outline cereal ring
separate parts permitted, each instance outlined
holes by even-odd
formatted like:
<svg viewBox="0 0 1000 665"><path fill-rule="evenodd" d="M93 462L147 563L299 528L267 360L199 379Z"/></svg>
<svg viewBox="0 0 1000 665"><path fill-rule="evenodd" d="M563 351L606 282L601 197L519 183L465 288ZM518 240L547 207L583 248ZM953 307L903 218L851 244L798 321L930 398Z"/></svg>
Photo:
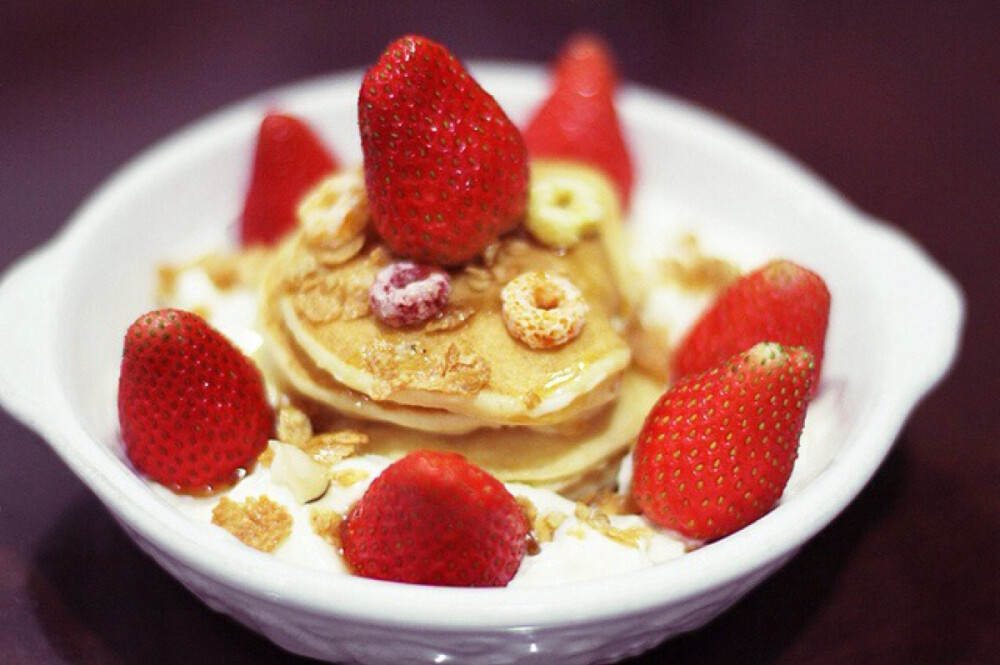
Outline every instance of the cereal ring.
<svg viewBox="0 0 1000 665"><path fill-rule="evenodd" d="M315 247L331 250L340 248L361 234L367 225L369 212L362 174L358 169L339 172L322 180L303 197L296 211L304 240Z"/></svg>
<svg viewBox="0 0 1000 665"><path fill-rule="evenodd" d="M558 248L568 248L578 243L586 233L599 227L601 218L606 214L594 196L586 190L586 184L565 178L559 179L551 178L531 183L529 210L525 222L527 228L534 237L546 245Z"/></svg>
<svg viewBox="0 0 1000 665"><path fill-rule="evenodd" d="M440 269L410 262L399 262L388 265L378 272L369 290L369 302L371 310L380 321L394 327L402 327L425 321L443 310L450 294L450 282L448 274Z"/></svg>
<svg viewBox="0 0 1000 665"><path fill-rule="evenodd" d="M574 246L586 236L600 232L601 228L612 222L616 222L619 214L617 200L612 186L603 174L589 167L573 163L553 161L541 161L532 164L528 209L524 224L531 235L541 243L551 247L562 249Z"/></svg>
<svg viewBox="0 0 1000 665"><path fill-rule="evenodd" d="M511 336L533 349L551 349L560 347L576 338L583 328L589 308L580 291L571 281L561 276L541 271L535 271L520 274L505 285L501 291L502 311L503 320Z"/></svg>

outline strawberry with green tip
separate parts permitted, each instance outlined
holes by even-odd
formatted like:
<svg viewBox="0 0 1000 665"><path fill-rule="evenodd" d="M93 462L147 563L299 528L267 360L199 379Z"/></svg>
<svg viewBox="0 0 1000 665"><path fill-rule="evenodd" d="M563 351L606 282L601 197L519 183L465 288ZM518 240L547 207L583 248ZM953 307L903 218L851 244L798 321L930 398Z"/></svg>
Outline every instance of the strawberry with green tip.
<svg viewBox="0 0 1000 665"><path fill-rule="evenodd" d="M267 444L273 425L273 414L266 398L263 380L256 366L222 334L195 313L174 309L160 309L144 314L133 322L125 334L117 397L120 431L127 457L139 472L178 493L208 494L236 483L251 467Z"/></svg>
<svg viewBox="0 0 1000 665"><path fill-rule="evenodd" d="M669 389L652 408L640 432L634 451L631 495L643 514L653 523L692 539L711 540L726 536L750 524L771 510L782 495L796 460L810 392L816 369L812 355L802 347L786 347L773 343L760 343L707 371L685 377Z"/></svg>
<svg viewBox="0 0 1000 665"><path fill-rule="evenodd" d="M787 345L802 345L813 354L818 378L822 366L831 299L829 290L821 277L808 269L788 260L778 259L742 276L723 290L682 339L672 356L671 376L675 379L705 370L760 341L772 341ZM812 388L815 394L819 379Z"/></svg>
<svg viewBox="0 0 1000 665"><path fill-rule="evenodd" d="M263 118L258 133L251 178L240 220L240 241L243 246L273 244L297 224L296 211L300 200L306 192L322 178L338 168L338 162L313 131L302 119L286 113L270 112Z"/></svg>
<svg viewBox="0 0 1000 665"><path fill-rule="evenodd" d="M506 585L516 573L527 550L528 523L518 502L500 481L456 453L436 451L416 451L391 464L372 483L341 525L341 540L345 559L355 574L370 578L418 584L477 587Z"/></svg>
<svg viewBox="0 0 1000 665"><path fill-rule="evenodd" d="M615 97L618 81L617 70L608 45L601 38L589 33L580 33L569 39L552 66L553 83L549 95L535 111L524 128L525 141L532 156L580 161L601 170L614 182L623 208L628 209L634 178L632 160L617 111Z"/></svg>
<svg viewBox="0 0 1000 665"><path fill-rule="evenodd" d="M420 263L443 266L461 264L477 256L486 246L521 222L527 201L528 163L523 138L496 101L472 78L456 58L441 45L425 37L409 35L392 42L364 76L358 100L358 117L364 161L365 183L375 229L392 252Z"/></svg>

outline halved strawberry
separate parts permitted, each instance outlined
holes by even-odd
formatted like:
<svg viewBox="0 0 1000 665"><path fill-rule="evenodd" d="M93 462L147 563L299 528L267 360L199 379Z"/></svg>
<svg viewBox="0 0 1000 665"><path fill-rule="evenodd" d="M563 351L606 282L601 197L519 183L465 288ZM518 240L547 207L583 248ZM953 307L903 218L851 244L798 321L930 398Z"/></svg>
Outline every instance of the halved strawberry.
<svg viewBox="0 0 1000 665"><path fill-rule="evenodd" d="M582 161L605 172L615 183L623 208L628 208L634 177L631 157L616 108L617 70L607 44L595 35L584 33L571 37L552 66L553 83L550 94L535 111L523 130L525 142L532 156Z"/></svg>
<svg viewBox="0 0 1000 665"><path fill-rule="evenodd" d="M262 378L255 365L219 332L194 313L173 309L160 309L142 315L126 330L117 396L120 431L127 456L134 466L153 480L179 493L207 494L230 485L242 477L266 446L273 426L273 416L265 394Z"/></svg>
<svg viewBox="0 0 1000 665"><path fill-rule="evenodd" d="M528 164L523 139L497 102L469 74L447 48L424 37L409 34L390 44L364 77L359 96L358 108L366 186L374 227L393 253L429 265L455 265L472 259L499 236L515 227L523 217L527 200Z"/></svg>
<svg viewBox="0 0 1000 665"><path fill-rule="evenodd" d="M289 114L272 112L263 117L258 134L250 183L245 199L239 227L241 244L245 246L257 244L270 245L296 225L296 208L303 195L324 176L339 168L337 160L305 122L299 118Z"/></svg>
<svg viewBox="0 0 1000 665"><path fill-rule="evenodd" d="M341 539L345 559L356 574L371 578L411 583L450 586L505 586L515 574L526 552L527 521L517 501L497 479L467 461L456 452L416 451L391 464L372 483L341 525Z"/></svg>
<svg viewBox="0 0 1000 665"><path fill-rule="evenodd" d="M741 277L724 289L681 341L672 357L671 376L677 378L706 370L738 352L762 341L805 346L813 356L817 373L817 385L822 366L831 299L827 286L819 275L789 260L775 260Z"/></svg>
<svg viewBox="0 0 1000 665"><path fill-rule="evenodd" d="M753 522L771 510L783 492L792 471L805 418L809 392L816 373L812 355L801 347L785 347L772 343L761 343L702 373L690 375L673 385L650 410L634 449L631 494L645 516L659 526L674 530L689 538L709 540L725 536Z"/></svg>

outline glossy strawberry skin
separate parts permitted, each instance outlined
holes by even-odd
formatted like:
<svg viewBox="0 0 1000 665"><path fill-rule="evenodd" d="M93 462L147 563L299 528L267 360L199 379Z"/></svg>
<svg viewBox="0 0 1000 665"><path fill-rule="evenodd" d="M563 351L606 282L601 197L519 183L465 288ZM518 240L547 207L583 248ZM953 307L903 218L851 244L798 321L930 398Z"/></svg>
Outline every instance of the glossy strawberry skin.
<svg viewBox="0 0 1000 665"><path fill-rule="evenodd" d="M568 41L552 66L553 83L549 95L534 112L524 128L524 138L531 156L582 161L605 172L614 182L624 209L629 207L634 179L632 159L616 107L617 70L607 45L598 37L584 33L573 37Z"/></svg>
<svg viewBox="0 0 1000 665"><path fill-rule="evenodd" d="M528 164L523 138L496 101L470 76L456 58L440 44L420 36L409 35L391 43L365 75L359 95L358 109L366 185L374 228L394 254L427 264L444 266L465 263L522 220L527 200Z"/></svg>
<svg viewBox="0 0 1000 665"><path fill-rule="evenodd" d="M272 111L263 118L258 133L251 177L239 225L240 241L243 246L273 244L296 225L296 210L301 197L323 177L338 168L338 162L308 125L297 116Z"/></svg>
<svg viewBox="0 0 1000 665"><path fill-rule="evenodd" d="M793 469L815 371L812 355L801 347L788 347L764 342L703 373L687 376L668 390L651 409L638 438L633 455L632 497L648 520L691 539L710 540L720 538L746 526L770 511L781 495Z"/></svg>
<svg viewBox="0 0 1000 665"><path fill-rule="evenodd" d="M775 260L743 276L723 290L681 341L672 356L671 376L675 379L708 369L736 353L761 341L772 341L787 345L802 345L812 353L819 376L822 367L831 300L829 290L820 276L804 267L787 260Z"/></svg>
<svg viewBox="0 0 1000 665"><path fill-rule="evenodd" d="M237 482L253 464L266 445L273 426L273 416L265 394L262 378L255 365L223 336L193 312L163 308L140 316L129 328L125 336L117 397L120 431L127 456L138 471L178 493L209 494Z"/></svg>
<svg viewBox="0 0 1000 665"><path fill-rule="evenodd" d="M416 451L390 465L372 483L342 524L341 535L344 557L355 574L376 579L427 585L480 587L506 585L516 573L526 552L527 521L517 501L500 482L456 453L435 451Z"/></svg>

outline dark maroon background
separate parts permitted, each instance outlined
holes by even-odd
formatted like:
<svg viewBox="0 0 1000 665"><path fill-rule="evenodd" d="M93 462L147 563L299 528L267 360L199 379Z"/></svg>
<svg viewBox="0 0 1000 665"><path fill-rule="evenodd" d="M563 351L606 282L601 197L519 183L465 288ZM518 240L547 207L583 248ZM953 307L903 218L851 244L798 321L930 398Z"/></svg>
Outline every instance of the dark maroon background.
<svg viewBox="0 0 1000 665"><path fill-rule="evenodd" d="M962 353L953 373L914 413L886 464L856 502L782 570L713 624L632 662L692 663L1000 662L1000 534L998 364L991 346L1000 331L996 291L1000 204L1000 2L600 2L531 0L512 2L368 2L228 0L156 2L149 0L2 0L0 9L0 267L51 237L88 193L135 152L210 110L277 84L370 62L390 39L410 30L442 40L463 58L548 59L565 36L581 26L599 30L615 45L624 77L695 101L743 124L793 154L862 208L899 225L959 278L970 306ZM5 415L0 419L0 663L290 663L298 660L207 608L138 551L95 499L36 436Z"/></svg>

